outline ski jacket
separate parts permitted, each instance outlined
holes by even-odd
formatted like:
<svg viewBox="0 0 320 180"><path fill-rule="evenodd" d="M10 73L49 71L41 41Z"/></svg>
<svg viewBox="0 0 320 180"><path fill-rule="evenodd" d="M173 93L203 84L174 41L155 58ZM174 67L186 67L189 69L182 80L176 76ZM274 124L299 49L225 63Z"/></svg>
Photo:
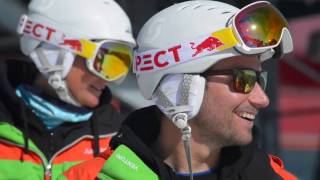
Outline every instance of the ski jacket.
<svg viewBox="0 0 320 180"><path fill-rule="evenodd" d="M87 160L93 159L98 153L108 149L110 139L117 132L124 117L117 112L110 103L111 95L108 91L104 92L99 106L93 110L93 116L87 121L75 123L65 123L51 131L49 131L43 123L25 104L15 93L16 87L21 84L31 84L35 76L38 72L32 63L26 62L19 60L8 60L0 62L0 138L0 179L20 179L29 180L55 179L70 167Z"/></svg>
<svg viewBox="0 0 320 180"><path fill-rule="evenodd" d="M80 164L71 168L62 175L61 179L77 180L84 176L86 180L100 179L129 180L139 180L143 179L154 180L161 179L159 180L189 179L189 176L179 176L152 151L150 147L157 138L160 129L160 119L161 113L156 106L152 106L133 112L127 119L122 126L117 135L112 138L109 149L104 152L98 157L92 160ZM267 154L257 147L258 135L257 128L254 128L254 140L249 145L243 146L238 146L223 148L221 154L217 169L212 173L196 176L193 178L196 180L203 180L207 179L214 180L280 180L296 180L297 178L285 170L282 162L279 158Z"/></svg>

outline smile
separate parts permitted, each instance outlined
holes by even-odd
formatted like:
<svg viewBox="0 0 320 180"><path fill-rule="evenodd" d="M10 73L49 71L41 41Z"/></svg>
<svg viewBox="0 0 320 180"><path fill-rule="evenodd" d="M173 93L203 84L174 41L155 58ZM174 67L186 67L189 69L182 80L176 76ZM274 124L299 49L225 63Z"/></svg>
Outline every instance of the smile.
<svg viewBox="0 0 320 180"><path fill-rule="evenodd" d="M252 121L255 119L256 114L247 112L238 112L237 115L247 120Z"/></svg>

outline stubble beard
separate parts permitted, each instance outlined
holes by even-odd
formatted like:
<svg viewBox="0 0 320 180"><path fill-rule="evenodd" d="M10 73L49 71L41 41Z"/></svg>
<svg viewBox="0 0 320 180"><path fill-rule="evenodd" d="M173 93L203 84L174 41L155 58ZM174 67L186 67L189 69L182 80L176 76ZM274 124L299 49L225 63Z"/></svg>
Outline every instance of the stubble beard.
<svg viewBox="0 0 320 180"><path fill-rule="evenodd" d="M220 103L213 102L207 99L208 97L204 97L204 101L199 113L195 118L194 122L193 122L195 126L198 130L198 139L204 143L215 148L219 148L237 145L243 145L248 144L248 140L244 139L240 136L239 137L239 132L235 132L236 130L233 123L235 114L231 111L227 109L223 109L224 105ZM251 137L249 141L253 138Z"/></svg>

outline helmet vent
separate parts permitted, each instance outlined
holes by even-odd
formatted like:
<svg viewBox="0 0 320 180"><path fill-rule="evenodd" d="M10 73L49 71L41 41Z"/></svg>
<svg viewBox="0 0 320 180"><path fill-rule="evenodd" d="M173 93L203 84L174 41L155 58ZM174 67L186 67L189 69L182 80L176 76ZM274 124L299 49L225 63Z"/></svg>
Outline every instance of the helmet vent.
<svg viewBox="0 0 320 180"><path fill-rule="evenodd" d="M186 4L188 5L184 6L183 6L179 9L177 10L180 11L181 11L191 6L191 5Z"/></svg>
<svg viewBox="0 0 320 180"><path fill-rule="evenodd" d="M202 6L201 4L196 6L192 9L197 9L203 6L203 5Z"/></svg>
<svg viewBox="0 0 320 180"><path fill-rule="evenodd" d="M222 14L228 14L232 12L229 11L226 11L222 12Z"/></svg>
<svg viewBox="0 0 320 180"><path fill-rule="evenodd" d="M208 11L216 9L216 7L211 7L207 9Z"/></svg>
<svg viewBox="0 0 320 180"><path fill-rule="evenodd" d="M103 3L109 5L110 4L109 0L104 0Z"/></svg>
<svg viewBox="0 0 320 180"><path fill-rule="evenodd" d="M186 5L179 8L178 11L181 11L185 9L190 7L192 9L197 9L205 5L201 4L197 3L198 4L186 4Z"/></svg>

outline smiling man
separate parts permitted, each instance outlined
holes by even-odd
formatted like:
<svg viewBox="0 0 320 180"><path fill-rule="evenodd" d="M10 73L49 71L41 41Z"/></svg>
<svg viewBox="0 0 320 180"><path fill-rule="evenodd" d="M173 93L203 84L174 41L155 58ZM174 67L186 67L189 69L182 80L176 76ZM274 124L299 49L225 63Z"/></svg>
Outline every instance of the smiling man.
<svg viewBox="0 0 320 180"><path fill-rule="evenodd" d="M161 11L152 17L142 28L137 38L138 48L136 52L134 68L140 90L145 98L154 101L155 106L147 107L133 112L124 123L118 134L111 141L111 148L94 160L70 170L66 175L68 177L77 174L93 178L96 176L116 179L193 179L202 180L206 179L245 180L255 180L259 179L272 180L280 179L295 180L296 178L284 169L282 161L277 157L267 154L258 148L258 130L255 126L255 118L261 108L266 108L269 103L269 99L264 90L267 84L267 72L263 71L261 65L263 61L273 58L278 58L282 55L292 51L292 41L287 22L280 12L268 2L262 1L250 4L240 10L235 7L221 2L211 1L189 1L173 5ZM126 158L126 162L134 163L138 167L134 170L116 158L120 155Z"/></svg>

